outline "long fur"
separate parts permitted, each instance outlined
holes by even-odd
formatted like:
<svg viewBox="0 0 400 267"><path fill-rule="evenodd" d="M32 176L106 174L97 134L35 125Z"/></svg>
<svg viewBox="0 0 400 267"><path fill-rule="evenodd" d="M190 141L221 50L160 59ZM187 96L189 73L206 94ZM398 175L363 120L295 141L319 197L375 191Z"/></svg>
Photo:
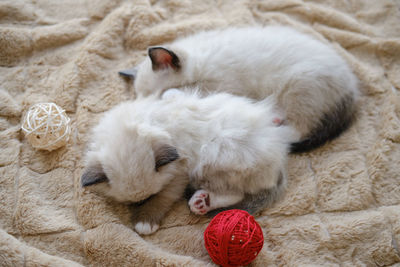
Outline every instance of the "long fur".
<svg viewBox="0 0 400 267"><path fill-rule="evenodd" d="M134 83L138 95L159 94L169 88L196 84L204 92L227 92L260 100L272 95L276 100L277 106L286 116L287 122L299 132L299 139L292 144L292 152L308 151L338 136L350 124L355 101L358 95L358 81L345 61L330 46L307 35L287 27L275 26L263 27L233 28L204 32L182 38L165 45L163 49L179 60L179 65L162 61L164 68L154 70L153 65L158 61L156 57L148 57L139 65Z"/></svg>
<svg viewBox="0 0 400 267"><path fill-rule="evenodd" d="M206 211L219 208L224 208L238 204L245 207L252 212L258 211L275 200L277 195L282 193L280 184L284 185L287 156L290 142L298 138L295 130L288 125L273 123L279 115L275 110L275 104L271 97L259 102L224 93L210 95L204 98L195 93L180 93L159 99L152 96L121 104L106 113L94 130L91 143L86 156L87 166L82 178L82 185L85 185L85 177L90 177L88 188L119 201L142 203L135 206L135 228L139 233L146 234L153 232L157 229L161 219L175 201L181 197L185 188L189 182L198 191L206 191L208 204ZM107 182L93 183L93 173L97 173L100 180L107 176ZM201 208L189 202L192 211L201 214ZM161 158L162 165L157 165Z"/></svg>

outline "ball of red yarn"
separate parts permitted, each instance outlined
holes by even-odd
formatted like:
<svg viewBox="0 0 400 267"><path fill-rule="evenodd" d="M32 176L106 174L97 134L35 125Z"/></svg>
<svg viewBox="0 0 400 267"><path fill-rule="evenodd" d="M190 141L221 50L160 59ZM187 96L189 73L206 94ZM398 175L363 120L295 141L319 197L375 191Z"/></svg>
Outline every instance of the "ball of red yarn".
<svg viewBox="0 0 400 267"><path fill-rule="evenodd" d="M252 216L245 211L236 209L224 211L218 214L212 219L204 233L205 246L212 260L217 264L225 267L247 265L253 261L261 250L264 243L264 239L262 229Z"/></svg>

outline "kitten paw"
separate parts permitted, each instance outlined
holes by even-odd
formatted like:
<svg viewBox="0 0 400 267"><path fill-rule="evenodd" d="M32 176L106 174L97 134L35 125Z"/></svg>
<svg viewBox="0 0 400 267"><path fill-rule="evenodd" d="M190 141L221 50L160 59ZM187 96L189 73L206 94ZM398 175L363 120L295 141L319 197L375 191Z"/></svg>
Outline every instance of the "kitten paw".
<svg viewBox="0 0 400 267"><path fill-rule="evenodd" d="M151 224L148 222L137 222L134 228L137 233L141 235L148 235L153 233L158 230L159 226L158 224Z"/></svg>
<svg viewBox="0 0 400 267"><path fill-rule="evenodd" d="M279 126L283 124L284 122L284 120L278 117L276 117L273 119L273 123L277 126Z"/></svg>
<svg viewBox="0 0 400 267"><path fill-rule="evenodd" d="M162 93L162 94L161 98L164 99L172 99L176 97L180 96L184 94L183 92L176 88L171 88L169 89Z"/></svg>
<svg viewBox="0 0 400 267"><path fill-rule="evenodd" d="M191 211L196 214L201 215L203 215L207 213L210 209L210 196L208 192L204 190L198 190L194 194L189 201L189 206Z"/></svg>

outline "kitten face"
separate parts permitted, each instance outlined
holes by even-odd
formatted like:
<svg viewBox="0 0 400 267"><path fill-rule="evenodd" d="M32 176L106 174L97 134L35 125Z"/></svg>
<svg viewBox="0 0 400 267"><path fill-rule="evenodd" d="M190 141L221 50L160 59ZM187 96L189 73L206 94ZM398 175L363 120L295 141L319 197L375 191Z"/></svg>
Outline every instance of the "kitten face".
<svg viewBox="0 0 400 267"><path fill-rule="evenodd" d="M161 191L175 176L179 163L179 156L177 151L173 146L169 144L168 136L158 129L138 123L130 122L129 118L130 111L126 105L120 105L116 109L110 110L94 129L92 141L86 156L86 167L81 178L81 182L82 186L102 195L109 197L120 202L139 202Z"/></svg>
<svg viewBox="0 0 400 267"><path fill-rule="evenodd" d="M139 96L146 96L155 92L160 93L169 88L174 87L179 87L186 80L184 75L185 69L185 56L183 52L173 51L163 47L154 47L148 49L148 57L137 67L137 74L135 77L134 86Z"/></svg>

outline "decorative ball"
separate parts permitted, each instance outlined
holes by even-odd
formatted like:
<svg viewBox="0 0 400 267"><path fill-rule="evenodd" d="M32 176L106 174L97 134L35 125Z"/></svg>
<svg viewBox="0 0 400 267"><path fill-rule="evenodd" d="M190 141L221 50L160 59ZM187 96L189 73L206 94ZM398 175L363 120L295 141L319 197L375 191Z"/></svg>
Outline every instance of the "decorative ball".
<svg viewBox="0 0 400 267"><path fill-rule="evenodd" d="M70 118L66 115L65 111L54 103L41 103L31 106L25 116L21 127L25 134L25 136L29 142L34 148L46 150L50 151L58 148L64 145L68 142L71 130L70 125Z"/></svg>
<svg viewBox="0 0 400 267"><path fill-rule="evenodd" d="M204 233L205 246L211 258L217 265L226 266L240 266L250 264L256 257L263 247L264 241L263 233L261 228L255 220L253 216L242 210L235 209L225 211L218 214L212 219Z"/></svg>

